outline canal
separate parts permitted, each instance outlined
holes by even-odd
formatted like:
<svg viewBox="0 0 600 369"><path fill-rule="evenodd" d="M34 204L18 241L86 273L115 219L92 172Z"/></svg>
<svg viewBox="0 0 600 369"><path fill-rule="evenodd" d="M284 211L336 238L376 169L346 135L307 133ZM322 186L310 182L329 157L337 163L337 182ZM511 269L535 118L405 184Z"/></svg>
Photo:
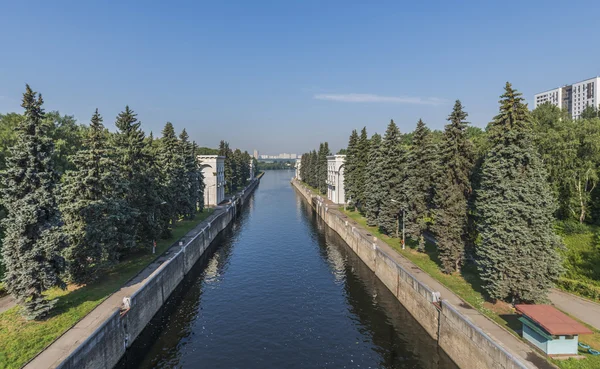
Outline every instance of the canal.
<svg viewBox="0 0 600 369"><path fill-rule="evenodd" d="M455 369L454 364L385 287L352 251L338 235L323 223L290 184L293 171L268 171L236 221L215 240L210 250L198 263L119 363L119 369L182 368L402 368Z"/></svg>

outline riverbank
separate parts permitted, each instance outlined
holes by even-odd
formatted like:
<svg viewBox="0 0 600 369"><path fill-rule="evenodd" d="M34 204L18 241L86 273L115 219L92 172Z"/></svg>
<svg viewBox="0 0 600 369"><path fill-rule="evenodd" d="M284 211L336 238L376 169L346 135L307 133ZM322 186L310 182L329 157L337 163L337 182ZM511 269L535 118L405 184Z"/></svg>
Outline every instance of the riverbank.
<svg viewBox="0 0 600 369"><path fill-rule="evenodd" d="M462 368L556 368L528 345L476 310L454 293L410 261L399 254L391 247L374 236L338 210L336 206L316 195L310 190L297 181L292 181L294 186L312 206L326 223L335 230L388 287L413 316L419 321L447 354Z"/></svg>
<svg viewBox="0 0 600 369"><path fill-rule="evenodd" d="M243 190L235 195L228 204L217 207L209 217L195 226L193 230L184 235L178 242L170 247L158 258L101 303L75 325L61 336L24 367L29 369L58 368L112 368L141 331L202 254L212 241L232 220L261 180L257 179Z"/></svg>

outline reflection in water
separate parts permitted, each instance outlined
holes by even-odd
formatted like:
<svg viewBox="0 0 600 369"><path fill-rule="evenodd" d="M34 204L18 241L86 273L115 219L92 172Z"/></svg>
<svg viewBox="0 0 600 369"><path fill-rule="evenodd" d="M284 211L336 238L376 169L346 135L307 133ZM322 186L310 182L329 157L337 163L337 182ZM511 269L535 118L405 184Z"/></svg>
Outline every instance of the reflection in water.
<svg viewBox="0 0 600 369"><path fill-rule="evenodd" d="M367 368L456 368L453 363L376 277L345 244L338 235L326 226L290 186L291 171L273 171L265 175L259 188L234 224L235 232L230 228L220 235L207 255L197 264L120 363L120 368Z"/></svg>

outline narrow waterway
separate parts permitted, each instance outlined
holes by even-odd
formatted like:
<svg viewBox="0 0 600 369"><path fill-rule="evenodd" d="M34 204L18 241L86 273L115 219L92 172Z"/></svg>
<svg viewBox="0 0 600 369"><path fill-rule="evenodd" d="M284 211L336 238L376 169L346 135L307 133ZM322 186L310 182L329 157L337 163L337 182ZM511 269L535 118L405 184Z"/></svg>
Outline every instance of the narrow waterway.
<svg viewBox="0 0 600 369"><path fill-rule="evenodd" d="M386 288L350 249L341 238L321 221L289 184L293 171L268 171L236 222L214 241L211 251L204 256L120 362L119 368L348 368L408 368L455 369L454 364Z"/></svg>

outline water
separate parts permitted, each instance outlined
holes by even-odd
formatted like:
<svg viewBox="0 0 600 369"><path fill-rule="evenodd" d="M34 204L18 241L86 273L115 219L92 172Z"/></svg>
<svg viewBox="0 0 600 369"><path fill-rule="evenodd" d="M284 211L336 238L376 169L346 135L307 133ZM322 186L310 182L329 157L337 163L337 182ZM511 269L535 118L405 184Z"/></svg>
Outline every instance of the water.
<svg viewBox="0 0 600 369"><path fill-rule="evenodd" d="M455 369L455 365L365 265L355 256L342 239L322 222L289 183L293 171L270 171L262 178L261 183L238 219L215 240L213 248L196 266L121 361L119 368L363 368L402 368Z"/></svg>

